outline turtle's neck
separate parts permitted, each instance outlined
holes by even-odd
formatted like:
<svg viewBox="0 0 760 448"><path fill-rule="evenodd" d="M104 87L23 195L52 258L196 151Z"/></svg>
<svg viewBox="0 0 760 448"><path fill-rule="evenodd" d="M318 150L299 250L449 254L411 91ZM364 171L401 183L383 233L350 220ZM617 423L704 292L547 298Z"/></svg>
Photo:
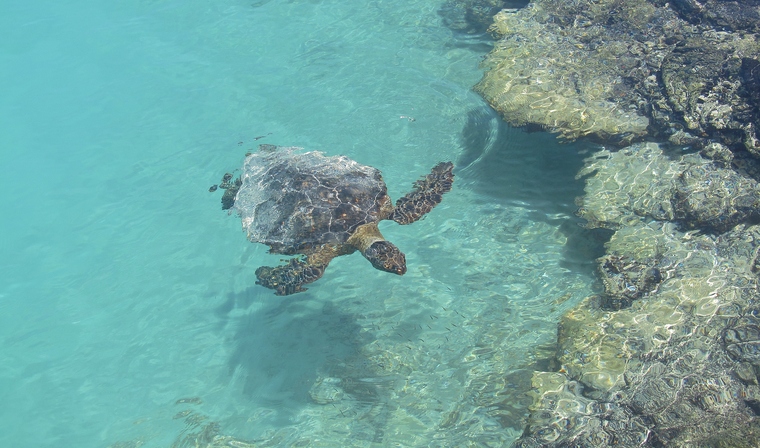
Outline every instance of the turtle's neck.
<svg viewBox="0 0 760 448"><path fill-rule="evenodd" d="M358 227L352 236L348 239L347 243L355 247L363 253L368 248L374 243L378 241L384 241L385 239L379 230L377 223L369 223Z"/></svg>

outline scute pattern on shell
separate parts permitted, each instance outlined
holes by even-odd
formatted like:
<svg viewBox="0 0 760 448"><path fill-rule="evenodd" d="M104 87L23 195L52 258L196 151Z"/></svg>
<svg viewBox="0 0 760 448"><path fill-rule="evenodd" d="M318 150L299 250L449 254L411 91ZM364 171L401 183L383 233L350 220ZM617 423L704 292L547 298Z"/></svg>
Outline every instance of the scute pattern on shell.
<svg viewBox="0 0 760 448"><path fill-rule="evenodd" d="M322 244L344 244L359 226L383 219L383 204L389 202L386 186L379 170L361 164L342 156L327 157L317 151L303 152L299 147L276 147L269 145L246 157L241 177L242 183L235 202L235 207L241 216L243 227L250 241L269 245L272 253L295 254Z"/></svg>

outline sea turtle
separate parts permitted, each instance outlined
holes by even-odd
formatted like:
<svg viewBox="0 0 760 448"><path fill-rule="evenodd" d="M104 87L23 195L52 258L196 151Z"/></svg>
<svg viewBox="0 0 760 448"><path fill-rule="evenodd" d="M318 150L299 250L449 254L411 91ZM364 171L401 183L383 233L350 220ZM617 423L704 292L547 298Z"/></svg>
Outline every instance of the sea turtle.
<svg viewBox="0 0 760 448"><path fill-rule="evenodd" d="M303 148L261 145L258 151L247 155L239 181L234 182L226 175L223 183L228 193L236 192L233 205L223 201L223 207L230 205L240 214L243 227L250 241L268 245L271 253L301 256L289 259L285 265L274 267L263 266L256 269L257 284L273 289L277 295L287 295L307 290L302 285L319 280L332 258L359 250L375 268L400 275L406 272L405 255L393 244L385 240L378 228L378 222L387 219L404 225L416 221L434 208L442 199L442 195L451 189L454 175L452 162L443 162L436 165L429 174L415 182L412 191L392 205L380 171L372 167L362 165L344 156L327 157L319 151L303 152Z"/></svg>
<svg viewBox="0 0 760 448"><path fill-rule="evenodd" d="M221 188L225 190L222 199L222 210L229 210L234 204L237 193L241 185L241 180L239 177L232 182L233 174L229 173L225 173L219 185L214 184L209 188L209 192L215 192L217 188Z"/></svg>

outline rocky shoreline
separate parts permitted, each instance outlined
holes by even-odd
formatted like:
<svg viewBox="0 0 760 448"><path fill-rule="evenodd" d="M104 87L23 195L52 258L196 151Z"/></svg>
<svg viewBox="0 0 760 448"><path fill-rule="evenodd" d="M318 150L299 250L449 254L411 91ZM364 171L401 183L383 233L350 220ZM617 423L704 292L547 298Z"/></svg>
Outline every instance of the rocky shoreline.
<svg viewBox="0 0 760 448"><path fill-rule="evenodd" d="M533 373L529 422L518 447L691 446L760 446L760 296L758 290L760 263L760 79L760 1L635 1L533 0L526 8L501 10L489 29L498 40L484 62L485 75L475 88L511 125L554 132L564 139L590 138L607 146L587 159L585 168L577 175L587 183L578 211L590 228L607 228L615 231L597 265L604 292L589 298L565 315L559 325L556 358L559 371Z"/></svg>
<svg viewBox="0 0 760 448"><path fill-rule="evenodd" d="M717 167L715 162L696 153L677 155L652 142L614 151L601 151L588 160L586 190L580 212L591 225L616 229L597 265L605 290L597 297L590 297L564 316L559 326L556 358L561 368L558 372L535 372L528 428L517 446L706 446L756 446L760 441L760 388L757 383L760 366L760 326L757 266L760 243L760 227L749 218L722 232L705 220L702 228L691 229L700 221L680 221L684 209L701 203L706 208L697 212L712 216L731 216L729 211L716 205L719 199L731 200L717 192L706 194L716 201L686 201L681 198L702 195L701 189L714 184L734 187L735 170ZM708 173L705 177L692 176L693 172ZM757 194L754 188L741 193Z"/></svg>
<svg viewBox="0 0 760 448"><path fill-rule="evenodd" d="M603 142L623 145L646 138L699 148L716 141L732 147L741 147L756 155L760 154L757 125L760 108L760 81L758 29L760 25L760 2L677 1L672 4L655 0L618 1L556 0L535 0L522 9L504 9L495 16L490 31L499 40L484 62L485 75L475 89L510 123L517 126L530 126L556 132L569 139L587 136Z"/></svg>

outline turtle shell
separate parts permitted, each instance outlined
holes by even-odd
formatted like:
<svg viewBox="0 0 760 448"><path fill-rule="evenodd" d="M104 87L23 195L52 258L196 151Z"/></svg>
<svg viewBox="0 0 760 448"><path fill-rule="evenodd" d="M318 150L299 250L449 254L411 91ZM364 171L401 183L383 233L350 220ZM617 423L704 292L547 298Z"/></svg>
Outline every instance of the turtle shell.
<svg viewBox="0 0 760 448"><path fill-rule="evenodd" d="M241 176L242 184L237 194L234 206L240 214L243 227L250 241L269 245L272 253L292 254L301 253L322 244L341 244L346 242L359 226L384 219L392 206L387 195L387 189L379 170L361 164L342 156L328 157L318 151L302 152L302 148L262 145L261 149L246 158Z"/></svg>

